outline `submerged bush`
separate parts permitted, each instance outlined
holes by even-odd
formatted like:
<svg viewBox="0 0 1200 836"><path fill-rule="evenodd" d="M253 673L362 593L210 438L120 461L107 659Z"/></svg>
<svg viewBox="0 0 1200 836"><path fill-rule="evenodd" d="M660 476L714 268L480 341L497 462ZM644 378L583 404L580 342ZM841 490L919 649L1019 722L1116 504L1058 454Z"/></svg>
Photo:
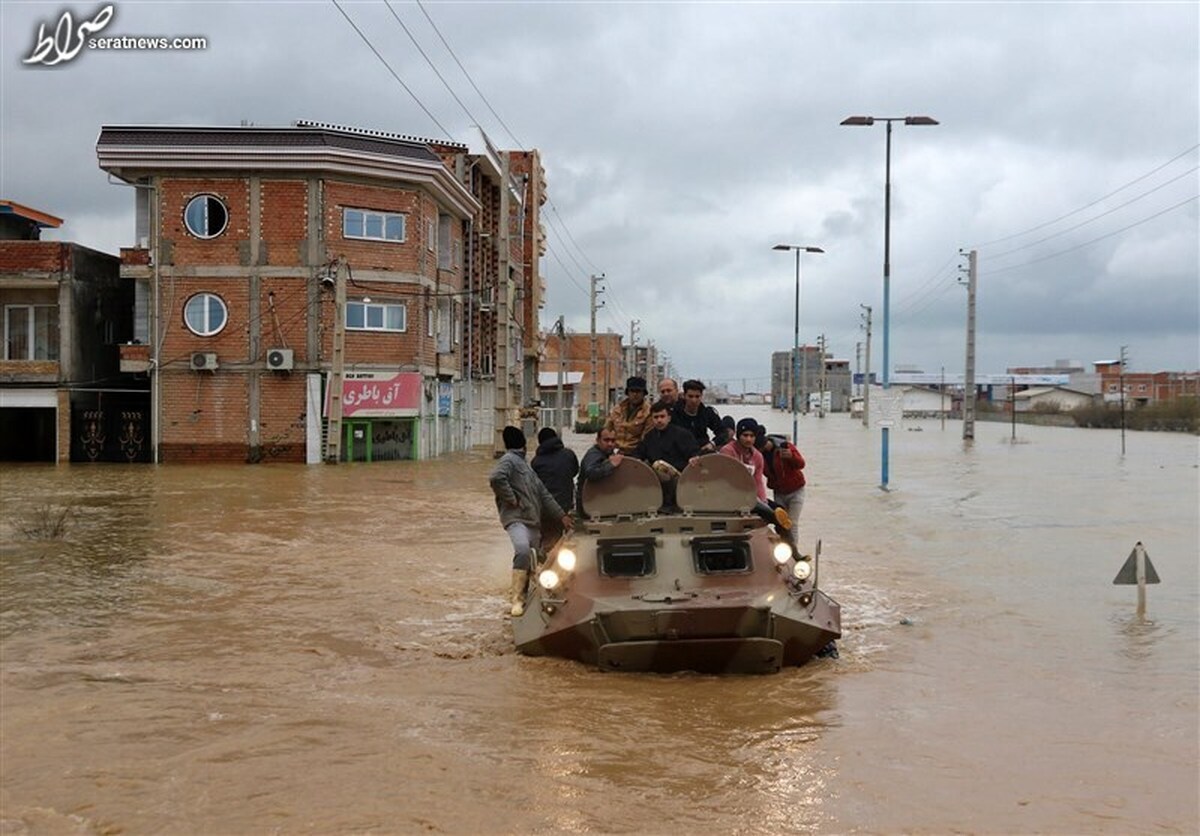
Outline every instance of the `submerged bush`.
<svg viewBox="0 0 1200 836"><path fill-rule="evenodd" d="M40 539L44 540L59 539L64 538L74 520L75 513L73 508L69 507L56 508L46 504L42 504L32 511L28 518L16 520L14 524L19 532L28 539Z"/></svg>
<svg viewBox="0 0 1200 836"><path fill-rule="evenodd" d="M1200 433L1200 399L1186 397L1139 407L1127 402L1125 407L1124 426L1129 429L1138 430L1165 431ZM1123 425L1120 404L1098 404L1074 409L1070 413L1078 426L1093 428L1119 428Z"/></svg>

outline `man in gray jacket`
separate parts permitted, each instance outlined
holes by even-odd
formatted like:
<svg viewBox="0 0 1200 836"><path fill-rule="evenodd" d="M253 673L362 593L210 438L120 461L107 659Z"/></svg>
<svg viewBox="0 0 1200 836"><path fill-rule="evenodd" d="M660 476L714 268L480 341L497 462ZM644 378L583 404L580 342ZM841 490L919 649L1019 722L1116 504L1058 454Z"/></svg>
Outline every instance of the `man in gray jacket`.
<svg viewBox="0 0 1200 836"><path fill-rule="evenodd" d="M510 593L512 617L524 614L525 591L532 563L532 553L541 543L541 522L544 517L560 518L565 531L573 528L573 519L557 502L526 461L525 438L519 427L505 426L502 433L506 451L493 469L489 480L495 499L501 523L512 541L514 552Z"/></svg>

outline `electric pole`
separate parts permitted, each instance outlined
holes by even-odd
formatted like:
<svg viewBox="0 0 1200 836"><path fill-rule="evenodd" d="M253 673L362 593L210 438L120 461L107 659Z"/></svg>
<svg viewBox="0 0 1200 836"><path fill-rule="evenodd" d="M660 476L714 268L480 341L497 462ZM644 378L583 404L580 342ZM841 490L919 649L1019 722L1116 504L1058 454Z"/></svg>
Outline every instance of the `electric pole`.
<svg viewBox="0 0 1200 836"><path fill-rule="evenodd" d="M604 274L590 276L590 388L589 421L599 416L599 402L597 396L597 380L598 374L596 321L597 295L603 292L603 288L598 286L603 279Z"/></svg>
<svg viewBox="0 0 1200 836"><path fill-rule="evenodd" d="M818 342L818 355L820 364L818 369L819 399L818 414L819 418L825 418L825 402L827 381L826 374L826 335L820 334Z"/></svg>
<svg viewBox="0 0 1200 836"><path fill-rule="evenodd" d="M327 432L325 462L330 463L340 462L341 435L343 408L344 349L346 328L345 318L347 265L344 257L338 257L336 265L334 317L332 343L331 367L327 383L329 391L329 413L327 417Z"/></svg>
<svg viewBox="0 0 1200 836"><path fill-rule="evenodd" d="M1126 367L1127 359L1127 350L1128 346L1121 346L1120 352L1119 369L1120 403L1121 433L1121 439L1122 455L1125 455L1126 449L1126 442L1125 433L1126 427L1125 414L1125 398L1124 371Z"/></svg>
<svg viewBox="0 0 1200 836"><path fill-rule="evenodd" d="M627 366L628 372L628 376L633 376L638 374L638 359L636 342L637 338L637 327L640 323L640 320L634 319L630 321L630 331L629 350Z"/></svg>
<svg viewBox="0 0 1200 836"><path fill-rule="evenodd" d="M863 377L864 382L863 397L863 407L862 422L864 427L869 427L869 400L871 380L871 345L872 323L872 310L870 306L859 304L865 313L861 315L863 320L866 334L865 347L865 357Z"/></svg>
<svg viewBox="0 0 1200 836"><path fill-rule="evenodd" d="M971 250L968 254L967 280L966 284L968 295L967 318L966 353L963 399L963 440L975 439L976 399L975 372L975 351L976 329L975 324L977 276L977 250Z"/></svg>
<svg viewBox="0 0 1200 836"><path fill-rule="evenodd" d="M555 326L558 338L559 365L557 381L556 406L557 419L555 423L560 434L563 430L565 418L564 405L564 394L563 389L565 373L565 365L566 361L565 352L564 317L560 314Z"/></svg>

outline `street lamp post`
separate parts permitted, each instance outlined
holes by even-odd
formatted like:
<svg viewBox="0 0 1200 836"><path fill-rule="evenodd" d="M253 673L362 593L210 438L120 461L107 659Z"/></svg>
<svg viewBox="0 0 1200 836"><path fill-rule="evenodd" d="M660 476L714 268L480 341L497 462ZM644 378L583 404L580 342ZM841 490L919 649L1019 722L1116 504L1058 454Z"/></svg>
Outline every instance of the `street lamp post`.
<svg viewBox="0 0 1200 836"><path fill-rule="evenodd" d="M884 390L890 389L890 365L889 348L890 326L890 167L892 122L901 122L909 126L938 125L937 121L927 116L883 117L863 116L851 116L839 123L844 126L870 126L880 121L886 123L884 247L883 282L883 317L882 386ZM889 419L881 422L881 489L889 490Z"/></svg>
<svg viewBox="0 0 1200 836"><path fill-rule="evenodd" d="M794 335L792 359L792 388L791 395L792 419L792 444L798 444L798 417L796 397L797 389L800 344L799 338L801 264L801 252L824 253L820 247L785 244L777 244L771 249L779 251L795 251L795 297L794 320Z"/></svg>

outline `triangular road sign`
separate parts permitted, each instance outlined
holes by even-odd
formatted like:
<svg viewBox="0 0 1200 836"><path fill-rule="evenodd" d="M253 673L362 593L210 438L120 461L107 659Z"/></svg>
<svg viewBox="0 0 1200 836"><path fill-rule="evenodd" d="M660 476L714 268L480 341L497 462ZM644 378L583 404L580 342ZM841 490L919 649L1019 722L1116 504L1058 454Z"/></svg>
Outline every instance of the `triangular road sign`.
<svg viewBox="0 0 1200 836"><path fill-rule="evenodd" d="M1150 584L1161 583L1151 561L1142 544L1138 541L1124 564L1113 581L1113 585L1137 585L1137 554L1140 549L1143 554L1145 569L1145 583Z"/></svg>

